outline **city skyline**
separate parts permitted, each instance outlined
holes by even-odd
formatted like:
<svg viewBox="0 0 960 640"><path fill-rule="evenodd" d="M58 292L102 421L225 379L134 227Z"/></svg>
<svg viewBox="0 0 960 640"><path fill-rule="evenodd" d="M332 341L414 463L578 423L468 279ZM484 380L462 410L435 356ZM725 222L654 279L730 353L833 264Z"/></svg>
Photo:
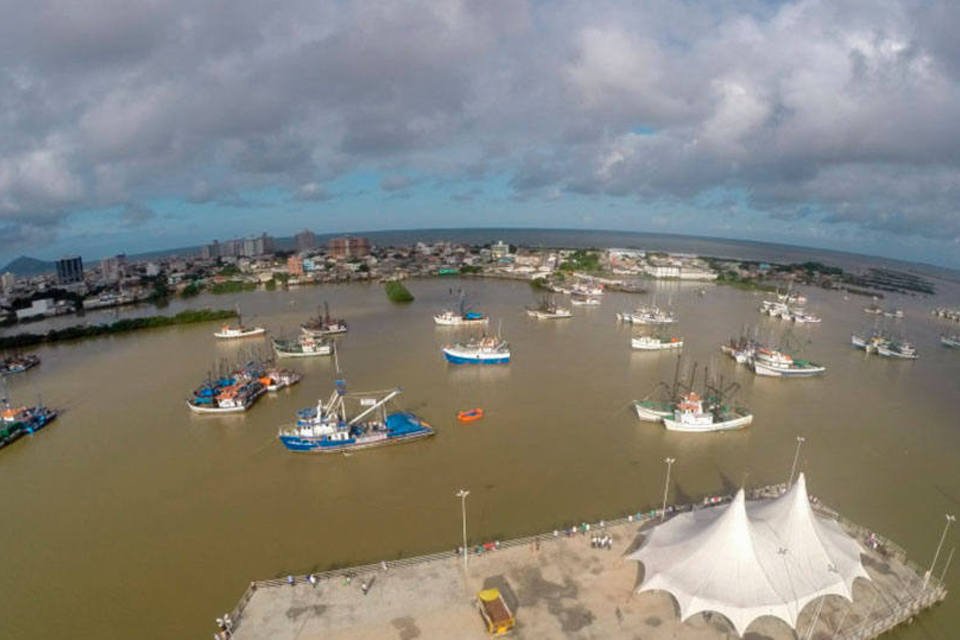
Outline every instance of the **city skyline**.
<svg viewBox="0 0 960 640"><path fill-rule="evenodd" d="M836 6L810 1L763 3L732 0L707 6L668 2L654 5L496 2L414 3L405 7L347 2L329 6L233 4L228 22L217 9L176 2L149 8L106 2L79 7L44 2L6 13L0 87L0 264L23 255L49 260L76 253L92 260L120 253L136 254L260 234L290 236L305 228L320 234L442 228L550 228L618 230L773 242L960 267L960 155L960 56L952 37L960 10L948 3L891 2Z"/></svg>

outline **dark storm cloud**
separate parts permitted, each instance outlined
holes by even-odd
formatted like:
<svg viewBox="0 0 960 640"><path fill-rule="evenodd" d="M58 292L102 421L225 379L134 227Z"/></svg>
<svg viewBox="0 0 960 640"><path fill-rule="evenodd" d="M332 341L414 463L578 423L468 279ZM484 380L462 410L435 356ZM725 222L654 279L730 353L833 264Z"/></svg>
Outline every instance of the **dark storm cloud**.
<svg viewBox="0 0 960 640"><path fill-rule="evenodd" d="M565 192L693 203L701 194L722 189L745 194L751 206L778 218L805 217L898 234L960 237L956 206L960 176L960 11L955 3L906 0L834 3L812 0L778 3L731 0L713 3L455 1L390 3L135 2L112 0L18 3L0 0L0 225L26 238L45 231L73 210L146 202L161 195L196 202L227 202L249 189L279 186L301 201L332 198L326 181L354 171L380 173L382 190L396 192L395 177L415 175L424 183L470 185L479 178L504 177L518 198L554 198Z"/></svg>

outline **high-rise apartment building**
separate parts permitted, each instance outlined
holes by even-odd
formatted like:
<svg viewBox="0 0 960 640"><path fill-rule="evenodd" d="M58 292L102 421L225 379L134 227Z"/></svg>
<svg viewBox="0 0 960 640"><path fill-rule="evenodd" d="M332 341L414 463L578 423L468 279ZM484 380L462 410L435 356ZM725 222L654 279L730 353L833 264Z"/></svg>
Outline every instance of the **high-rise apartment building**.
<svg viewBox="0 0 960 640"><path fill-rule="evenodd" d="M347 236L332 239L327 243L328 253L337 258L362 257L370 254L370 244L368 239L361 237L353 237Z"/></svg>
<svg viewBox="0 0 960 640"><path fill-rule="evenodd" d="M317 247L317 237L312 231L304 230L295 235L295 247L298 252L306 251Z"/></svg>
<svg viewBox="0 0 960 640"><path fill-rule="evenodd" d="M82 260L80 256L70 256L56 260L57 283L63 285L83 282L84 278L84 274Z"/></svg>

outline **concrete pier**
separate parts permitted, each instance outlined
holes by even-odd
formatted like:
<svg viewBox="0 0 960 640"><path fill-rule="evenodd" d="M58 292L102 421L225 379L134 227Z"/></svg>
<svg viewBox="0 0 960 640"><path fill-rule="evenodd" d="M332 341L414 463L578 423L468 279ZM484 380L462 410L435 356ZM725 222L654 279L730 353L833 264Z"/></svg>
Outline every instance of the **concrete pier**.
<svg viewBox="0 0 960 640"><path fill-rule="evenodd" d="M476 608L476 592L490 586L498 587L517 616L516 638L594 638L716 640L738 637L729 622L719 614L698 614L681 623L675 601L666 592L635 593L643 567L623 557L643 540L643 532L660 520L657 513L647 513L604 523L591 523L589 532L557 532L500 543L498 548L469 556L466 573L462 556L450 552L401 561L337 570L317 575L316 587L299 575L292 586L284 579L253 582L232 614L235 640L292 640L458 638L479 640L488 637ZM864 546L864 565L872 580L856 580L853 603L833 595L809 604L800 615L796 634L803 638L857 640L873 638L943 600L947 591L934 576L923 589L923 571L908 561L903 551L891 542L841 519L842 525ZM798 636L779 619L761 617L750 626L746 636L775 640L793 640ZM610 549L591 547L592 535L609 535L613 541ZM835 513L819 505L818 511L836 517Z"/></svg>

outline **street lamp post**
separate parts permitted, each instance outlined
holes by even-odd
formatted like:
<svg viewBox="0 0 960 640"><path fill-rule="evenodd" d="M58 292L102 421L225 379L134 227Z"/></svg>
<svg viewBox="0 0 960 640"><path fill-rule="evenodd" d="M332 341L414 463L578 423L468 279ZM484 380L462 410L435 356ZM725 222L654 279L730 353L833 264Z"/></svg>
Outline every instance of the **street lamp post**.
<svg viewBox="0 0 960 640"><path fill-rule="evenodd" d="M461 499L462 523L463 547L462 546L463 552L464 570L467 571L468 555L466 529L466 518L465 501L470 492L468 490L460 489L455 495Z"/></svg>
<svg viewBox="0 0 960 640"><path fill-rule="evenodd" d="M802 444L805 442L805 438L802 436L796 436L797 445L794 457L790 475L788 482L788 489L793 483L795 474L799 458L800 451Z"/></svg>
<svg viewBox="0 0 960 640"><path fill-rule="evenodd" d="M667 465L667 471L665 481L662 505L661 514L661 523L665 518L667 497L669 485L670 473L672 465L676 460L675 458L667 457L664 460Z"/></svg>
<svg viewBox="0 0 960 640"><path fill-rule="evenodd" d="M925 574L922 589L926 589L928 583L936 564L949 528L952 523L956 520L956 516L949 514L945 514L946 519L946 523L939 542L930 568Z"/></svg>

